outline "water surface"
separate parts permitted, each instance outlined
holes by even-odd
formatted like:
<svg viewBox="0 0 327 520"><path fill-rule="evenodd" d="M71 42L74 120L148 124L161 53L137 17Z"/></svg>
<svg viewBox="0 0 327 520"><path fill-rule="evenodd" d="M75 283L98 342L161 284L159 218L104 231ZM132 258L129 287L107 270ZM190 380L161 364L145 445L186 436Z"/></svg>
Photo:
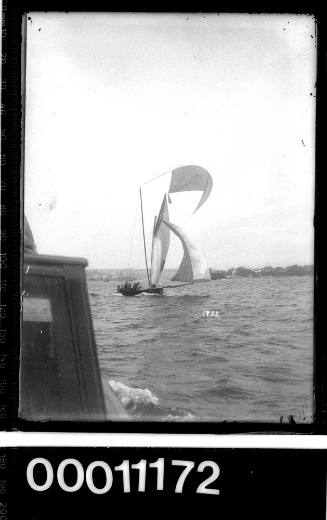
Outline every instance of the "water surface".
<svg viewBox="0 0 327 520"><path fill-rule="evenodd" d="M146 420L207 421L288 422L291 414L297 423L312 422L313 366L313 276L276 278L232 278L167 290L164 296L143 295L127 298L116 293L117 281L88 281L89 292L101 371L135 419ZM213 311L214 317L203 315L205 310Z"/></svg>

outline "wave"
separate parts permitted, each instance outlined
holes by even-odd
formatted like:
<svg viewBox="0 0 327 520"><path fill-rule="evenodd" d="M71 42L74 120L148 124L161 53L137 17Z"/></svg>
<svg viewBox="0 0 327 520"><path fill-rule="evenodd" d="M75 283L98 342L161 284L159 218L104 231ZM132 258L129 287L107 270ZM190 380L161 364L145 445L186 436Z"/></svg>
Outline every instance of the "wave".
<svg viewBox="0 0 327 520"><path fill-rule="evenodd" d="M140 407L144 410L144 406L149 407L157 406L159 403L159 398L155 395L147 388L144 389L135 387L130 387L120 382L114 380L110 380L109 383L111 387L117 395L121 401L124 406L129 410L134 412L138 412Z"/></svg>
<svg viewBox="0 0 327 520"><path fill-rule="evenodd" d="M179 300L194 302L192 301L198 302L205 301L211 296L208 294L203 295L195 294L188 294L172 293L168 294L167 292L163 294L168 298L173 298L176 300L181 301Z"/></svg>
<svg viewBox="0 0 327 520"><path fill-rule="evenodd" d="M142 293L135 295L132 297L130 298L136 298L145 296L152 297L160 297L164 296L162 294L150 293L142 292ZM112 295L115 296L122 296L124 295L118 292L113 292Z"/></svg>
<svg viewBox="0 0 327 520"><path fill-rule="evenodd" d="M163 420L166 421L171 421L188 422L192 422L200 420L197 416L190 412L184 412L186 413L178 414L179 413L175 414L172 413L167 415Z"/></svg>
<svg viewBox="0 0 327 520"><path fill-rule="evenodd" d="M199 420L193 412L176 408L171 408L159 405L159 399L150 389L146 388L131 387L118 381L110 380L109 384L120 400L125 408L136 417L145 420L158 421L173 421L190 422Z"/></svg>
<svg viewBox="0 0 327 520"><path fill-rule="evenodd" d="M162 294L155 293L151 293L143 292L135 296L136 297L148 296L149 297L162 297Z"/></svg>

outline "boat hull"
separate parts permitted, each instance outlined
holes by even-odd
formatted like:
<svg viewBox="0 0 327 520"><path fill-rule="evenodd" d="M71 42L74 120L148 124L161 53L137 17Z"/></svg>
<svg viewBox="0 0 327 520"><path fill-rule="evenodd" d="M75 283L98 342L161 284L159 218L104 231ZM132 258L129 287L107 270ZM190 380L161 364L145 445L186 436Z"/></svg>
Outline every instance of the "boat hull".
<svg viewBox="0 0 327 520"><path fill-rule="evenodd" d="M118 286L117 289L118 292L125 296L135 296L139 295L143 293L155 294L162 295L163 293L163 288L140 289L126 288L123 286Z"/></svg>

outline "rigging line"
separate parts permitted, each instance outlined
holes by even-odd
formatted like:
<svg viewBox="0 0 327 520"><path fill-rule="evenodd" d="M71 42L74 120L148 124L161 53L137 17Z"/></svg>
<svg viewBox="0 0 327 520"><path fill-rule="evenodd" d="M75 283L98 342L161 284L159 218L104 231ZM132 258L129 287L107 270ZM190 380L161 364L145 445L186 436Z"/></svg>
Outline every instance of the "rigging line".
<svg viewBox="0 0 327 520"><path fill-rule="evenodd" d="M150 179L144 182L141 186L143 186L165 175L166 175L174 170L175 168L171 169L170 169Z"/></svg>
<svg viewBox="0 0 327 520"><path fill-rule="evenodd" d="M168 170L148 180L144 182L141 186L143 186L163 176L171 172L173 170L171 169Z"/></svg>
<svg viewBox="0 0 327 520"><path fill-rule="evenodd" d="M141 223L139 220L138 225L138 262L137 267L140 272L141 270Z"/></svg>
<svg viewBox="0 0 327 520"><path fill-rule="evenodd" d="M132 237L130 242L130 246L128 260L128 270L130 270L130 263L132 250L135 233L136 222L137 212L138 207L139 206L135 205L134 218L132 232Z"/></svg>
<svg viewBox="0 0 327 520"><path fill-rule="evenodd" d="M149 286L150 289L150 279L148 265L147 257L146 244L145 234L144 227L143 207L142 197L141 186L139 191L140 195L141 211L142 218L142 222L143 238L144 247L145 261L146 265L147 275Z"/></svg>
<svg viewBox="0 0 327 520"><path fill-rule="evenodd" d="M160 174L144 182L141 186L145 186L144 185L149 183L169 173L170 173L179 168L182 167L182 164L180 164L176 166L172 168L171 168Z"/></svg>
<svg viewBox="0 0 327 520"><path fill-rule="evenodd" d="M162 175L167 175L167 173L171 173L175 170L182 167L184 165L180 164L176 165L178 166L174 166L174 168L170 168L164 172L162 173L160 173L154 177L153 177L147 181L143 182L144 183L140 185L143 186L148 183L154 181L160 177L164 176Z"/></svg>

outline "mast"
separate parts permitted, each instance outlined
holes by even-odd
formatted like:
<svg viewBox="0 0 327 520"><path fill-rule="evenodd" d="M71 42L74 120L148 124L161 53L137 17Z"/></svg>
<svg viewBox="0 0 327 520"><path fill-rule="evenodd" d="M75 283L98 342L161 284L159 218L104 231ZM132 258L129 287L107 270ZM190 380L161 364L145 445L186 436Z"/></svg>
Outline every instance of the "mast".
<svg viewBox="0 0 327 520"><path fill-rule="evenodd" d="M147 272L147 276L148 280L149 288L151 288L150 283L150 278L148 266L147 257L146 244L144 226L143 207L142 198L141 187L139 191L140 193L141 212L142 218L142 223L143 237L144 249L146 268Z"/></svg>
<svg viewBox="0 0 327 520"><path fill-rule="evenodd" d="M152 236L151 254L151 259L150 276L150 284L152 287L152 260L153 256L154 238L154 232L155 230L157 217L155 216L154 220L154 224Z"/></svg>

